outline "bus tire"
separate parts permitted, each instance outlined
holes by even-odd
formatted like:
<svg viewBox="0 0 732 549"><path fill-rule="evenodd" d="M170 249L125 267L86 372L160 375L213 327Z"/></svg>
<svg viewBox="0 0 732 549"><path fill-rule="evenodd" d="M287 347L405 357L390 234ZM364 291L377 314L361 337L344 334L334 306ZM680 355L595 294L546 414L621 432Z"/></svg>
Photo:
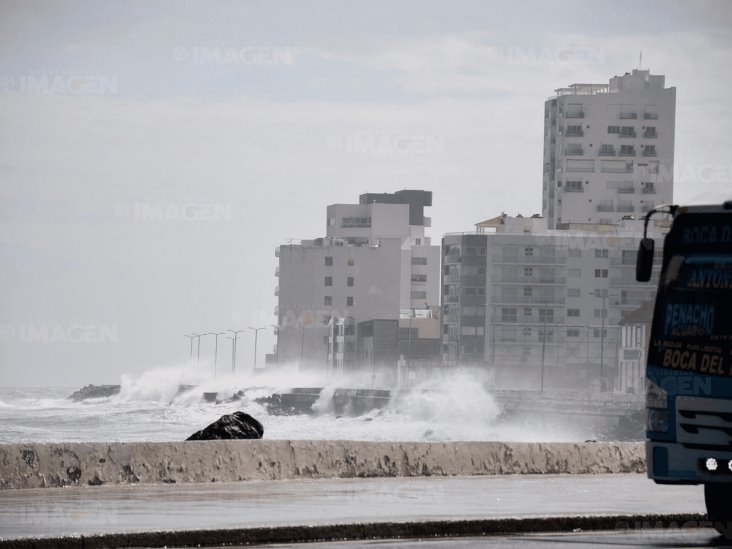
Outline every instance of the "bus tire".
<svg viewBox="0 0 732 549"><path fill-rule="evenodd" d="M732 505L729 504L732 497L732 483L708 483L704 485L705 501L708 517L713 524L714 528L727 539L732 539Z"/></svg>

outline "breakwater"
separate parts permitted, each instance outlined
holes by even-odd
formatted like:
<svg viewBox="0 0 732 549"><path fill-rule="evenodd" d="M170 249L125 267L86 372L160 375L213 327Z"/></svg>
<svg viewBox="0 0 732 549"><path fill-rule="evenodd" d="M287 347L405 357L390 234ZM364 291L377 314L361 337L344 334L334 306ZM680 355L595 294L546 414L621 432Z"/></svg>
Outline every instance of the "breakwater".
<svg viewBox="0 0 732 549"><path fill-rule="evenodd" d="M332 441L243 440L239 441L101 443L52 443L0 444L0 489L13 489L114 484L222 482L249 480L277 480L281 479L526 474L640 473L645 471L644 443L542 443L452 442L439 443Z"/></svg>

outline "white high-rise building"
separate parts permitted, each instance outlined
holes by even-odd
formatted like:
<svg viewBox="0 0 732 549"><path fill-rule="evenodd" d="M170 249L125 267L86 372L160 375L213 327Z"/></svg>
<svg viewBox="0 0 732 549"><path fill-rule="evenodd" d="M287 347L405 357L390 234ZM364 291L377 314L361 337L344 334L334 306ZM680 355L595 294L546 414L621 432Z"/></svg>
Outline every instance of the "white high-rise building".
<svg viewBox="0 0 732 549"><path fill-rule="evenodd" d="M363 194L358 204L334 204L327 207L326 237L278 247L276 252L279 262L276 274L279 278L277 311L278 341L273 360L279 364L297 364L303 367L325 367L342 371L357 367L356 355L357 324L364 321L389 319L398 321L404 311L408 315L416 309L427 309L439 306L440 246L432 246L424 230L431 224L423 209L432 203L432 192L417 190L405 190L390 194Z"/></svg>
<svg viewBox="0 0 732 549"><path fill-rule="evenodd" d="M608 84L575 84L555 90L556 94L545 102L543 190L543 214L550 229L576 224L594 223L613 224L628 216L639 218L654 206L672 202L676 89L665 87L665 77L639 69L610 79Z"/></svg>

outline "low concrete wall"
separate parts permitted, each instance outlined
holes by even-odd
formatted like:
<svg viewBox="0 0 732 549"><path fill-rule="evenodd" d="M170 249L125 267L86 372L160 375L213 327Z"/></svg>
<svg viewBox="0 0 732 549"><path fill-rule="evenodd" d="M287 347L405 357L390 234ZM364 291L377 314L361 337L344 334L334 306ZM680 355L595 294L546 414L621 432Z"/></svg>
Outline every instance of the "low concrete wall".
<svg viewBox="0 0 732 549"><path fill-rule="evenodd" d="M632 473L645 471L644 443L516 443L482 442L426 443L392 442L243 440L225 441L147 443L62 443L0 444L0 489L10 489L130 483L178 483L309 478L337 478L403 476L449 476L456 475Z"/></svg>

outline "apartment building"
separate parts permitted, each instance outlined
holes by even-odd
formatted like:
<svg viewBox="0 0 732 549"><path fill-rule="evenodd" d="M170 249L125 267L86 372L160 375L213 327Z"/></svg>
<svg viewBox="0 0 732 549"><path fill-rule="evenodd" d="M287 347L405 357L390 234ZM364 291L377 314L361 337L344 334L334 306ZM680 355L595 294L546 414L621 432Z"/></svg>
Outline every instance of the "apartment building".
<svg viewBox="0 0 732 549"><path fill-rule="evenodd" d="M555 230L547 228L545 219L537 215L529 218L502 215L476 225L476 232L444 235L442 246L442 353L445 364L485 368L497 386L517 389L615 387L618 382L619 323L623 313L636 308L654 296L654 283L635 282L635 259L642 229L640 221L625 219L616 225L598 224L570 229ZM664 229L662 222L650 226L652 235Z"/></svg>
<svg viewBox="0 0 732 549"><path fill-rule="evenodd" d="M280 261L276 271L279 281L275 293L278 297L276 330L277 346L273 355L276 364L295 364L302 368L326 368L340 373L360 367L356 347L358 324L370 320L398 320L416 309L427 309L439 305L439 273L440 247L432 245L425 231L432 224L423 211L432 204L432 192L418 190L404 190L385 194L368 193L361 196L358 204L335 204L327 207L326 237L279 246L275 252Z"/></svg>
<svg viewBox="0 0 732 549"><path fill-rule="evenodd" d="M653 207L673 200L673 174L676 88L665 86L665 76L638 69L624 75L611 77L608 84L575 84L555 90L555 94L545 102L543 170L543 196L542 209L548 228L553 229L571 223L613 224L628 216L640 217Z"/></svg>

